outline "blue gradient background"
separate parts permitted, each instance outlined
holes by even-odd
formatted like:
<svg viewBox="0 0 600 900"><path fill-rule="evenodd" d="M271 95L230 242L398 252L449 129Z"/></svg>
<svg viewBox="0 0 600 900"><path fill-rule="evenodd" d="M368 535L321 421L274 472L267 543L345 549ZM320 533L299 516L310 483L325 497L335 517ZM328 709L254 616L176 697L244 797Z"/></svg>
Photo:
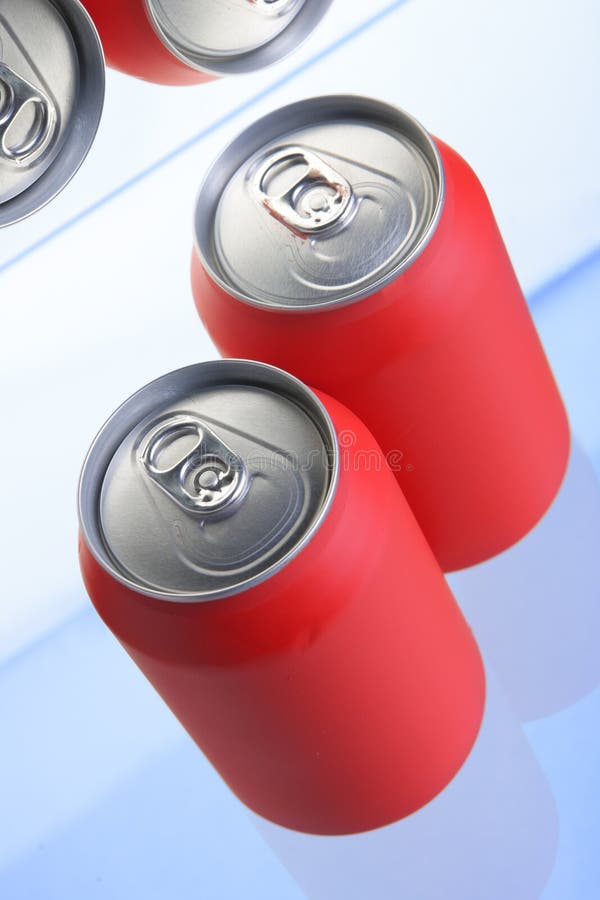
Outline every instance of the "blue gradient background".
<svg viewBox="0 0 600 900"><path fill-rule="evenodd" d="M0 666L0 897L15 900L207 898L297 900L302 894L253 828L249 818L85 602L80 584L73 578L75 545L66 541L53 579L47 579L44 565L31 553L31 567L18 575L39 600L11 645L9 617L2 620L9 647ZM115 224L137 214L118 206L124 196L162 173L172 179L178 159L216 133L211 155L223 144L226 125L232 135L273 92L273 107L287 101L285 89L316 65L320 72L306 93L330 89L325 76L329 65L336 70L335 88L339 90L341 67L355 67L354 40L367 30L396 26L401 44L403 3L379 6L375 18L339 34L324 47L310 46L279 75L252 82L253 90L222 88L229 106L174 150L149 139L148 156L160 148L153 161L140 152L131 172L113 158L101 165L98 154L90 163L89 180L74 184L57 206L0 238L0 300L14 300L15 285L29 285L30 298L41 293L36 278L48 278L50 256L87 271L75 234L104 211L113 215ZM600 890L600 690L566 711L526 727L526 732L555 793L562 823L559 856L543 900L598 900ZM600 249L600 228L596 218L578 244L540 284L534 275L525 278L532 310L568 407L573 427L600 472L600 352L600 250L594 250L590 234ZM194 336L182 338L181 359L172 351L160 359L134 343L127 322L114 325L120 339L109 346L116 369L114 384L107 372L104 400L79 411L68 405L70 430L58 430L64 442L76 442L78 459L104 415L132 389L169 368L212 355L207 340L193 357ZM61 390L96 362L63 355L59 345L52 363L36 370L37 350L28 362L26 326L20 327L28 376L17 374L16 389L51 372L52 396L36 388L37 403L60 405ZM29 540L44 541L27 505L9 505L1 540L8 570L13 552ZM62 487L67 515L74 517L73 487L77 472L72 465ZM187 242L178 261L177 286L187 279L189 217L184 223ZM190 309L182 327L197 330L186 285L184 296L172 300ZM76 328L86 317L61 325L65 343L80 340ZM513 238L520 271L526 270L527 245ZM195 180L186 173L186 192L194 193L206 161L202 156ZM599 32L600 16L589 4L585 27ZM122 76L109 77L109 91L133 90ZM1 598L5 611L20 605L19 595L11 590ZM8 397L10 369L2 372L3 397ZM582 191L599 191L582 173ZM101 252L97 237L90 235L90 251ZM536 67L536 41L531 42L531 67ZM127 358L127 379L119 370L121 357ZM563 211L549 202L550 213L560 217ZM61 558L70 573L61 580ZM510 78L508 66L497 78Z"/></svg>

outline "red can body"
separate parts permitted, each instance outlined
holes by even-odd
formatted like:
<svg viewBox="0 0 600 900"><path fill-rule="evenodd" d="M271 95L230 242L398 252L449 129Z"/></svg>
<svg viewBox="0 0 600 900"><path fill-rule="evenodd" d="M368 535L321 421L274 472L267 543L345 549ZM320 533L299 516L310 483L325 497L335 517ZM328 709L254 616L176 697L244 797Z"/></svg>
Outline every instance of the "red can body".
<svg viewBox="0 0 600 900"><path fill-rule="evenodd" d="M427 247L397 279L360 302L307 312L261 307L232 297L209 276L195 251L192 263L192 283L197 310L223 356L242 356L274 364L329 392L355 411L372 431L396 473L398 481L443 570L454 571L488 559L516 543L538 522L556 495L566 469L570 441L568 421L557 387L483 188L466 162L448 146L437 141L445 176L446 193L441 217Z"/></svg>
<svg viewBox="0 0 600 900"><path fill-rule="evenodd" d="M461 767L477 738L485 701L485 680L479 651L432 554L375 441L363 424L337 401L321 395L342 442L342 463L336 495L325 521L306 547L278 573L242 594L204 603L167 602L141 595L113 579L80 540L81 565L87 589L98 612L238 797L256 812L281 825L316 834L348 834L382 826L420 809L446 786Z"/></svg>
<svg viewBox="0 0 600 900"><path fill-rule="evenodd" d="M168 85L190 85L214 80L215 76L195 69L187 65L170 51L160 39L150 21L144 0L81 0L92 18L100 35L108 65L124 73L152 82Z"/></svg>

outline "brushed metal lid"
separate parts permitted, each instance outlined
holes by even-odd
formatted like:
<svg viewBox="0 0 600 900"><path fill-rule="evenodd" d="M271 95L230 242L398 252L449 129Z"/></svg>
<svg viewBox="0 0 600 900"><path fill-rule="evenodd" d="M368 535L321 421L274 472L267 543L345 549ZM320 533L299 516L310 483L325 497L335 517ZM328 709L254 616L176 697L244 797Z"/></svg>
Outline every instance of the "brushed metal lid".
<svg viewBox="0 0 600 900"><path fill-rule="evenodd" d="M9 225L28 216L51 200L68 182L82 163L94 139L100 119L104 97L104 59L98 36L89 16L77 0L2 0L0 7L0 226Z"/></svg>
<svg viewBox="0 0 600 900"><path fill-rule="evenodd" d="M254 305L291 310L325 308L364 298L395 278L421 253L436 228L444 200L444 178L441 160L432 137L412 118L400 110L374 100L352 96L328 96L301 101L271 113L242 133L223 153L208 172L198 196L195 221L197 251L207 271L229 294Z"/></svg>
<svg viewBox="0 0 600 900"><path fill-rule="evenodd" d="M274 574L302 549L327 515L335 491L338 467L337 442L331 419L316 396L299 381L277 369L259 363L223 360L183 368L152 382L124 403L102 428L85 461L80 483L79 508L81 525L87 543L97 560L118 580L144 594L174 601L210 600L238 593Z"/></svg>
<svg viewBox="0 0 600 900"><path fill-rule="evenodd" d="M160 39L174 55L193 68L219 75L249 72L270 65L292 52L314 29L328 10L332 0L146 0L148 15Z"/></svg>

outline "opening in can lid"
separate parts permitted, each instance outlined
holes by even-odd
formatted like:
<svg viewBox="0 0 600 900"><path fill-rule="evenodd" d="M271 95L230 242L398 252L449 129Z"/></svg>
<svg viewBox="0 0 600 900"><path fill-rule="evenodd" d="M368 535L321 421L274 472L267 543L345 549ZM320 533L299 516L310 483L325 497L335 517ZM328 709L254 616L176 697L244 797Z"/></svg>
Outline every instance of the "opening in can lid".
<svg viewBox="0 0 600 900"><path fill-rule="evenodd" d="M398 276L425 248L438 223L444 199L444 178L441 160L433 139L415 120L397 108L369 99L350 96L318 97L287 106L264 117L240 135L212 166L201 187L196 210L196 244L205 269L230 294L250 304L290 310L325 308L366 297Z"/></svg>
<svg viewBox="0 0 600 900"><path fill-rule="evenodd" d="M12 224L39 209L55 196L73 176L85 158L97 131L104 99L104 61L99 39L90 18L77 0L3 0L0 12L0 226Z"/></svg>
<svg viewBox="0 0 600 900"><path fill-rule="evenodd" d="M182 0L146 0L148 15L160 39L172 53L190 67L218 75L244 73L268 66L288 55L306 38L327 12L332 0Z"/></svg>
<svg viewBox="0 0 600 900"><path fill-rule="evenodd" d="M85 540L97 560L115 579L144 594L174 601L203 601L236 594L270 577L300 552L324 520L334 496L339 464L335 431L328 414L316 396L300 382L280 370L259 363L223 360L184 368L151 382L122 405L103 427L88 454L81 477L79 497L80 520Z"/></svg>

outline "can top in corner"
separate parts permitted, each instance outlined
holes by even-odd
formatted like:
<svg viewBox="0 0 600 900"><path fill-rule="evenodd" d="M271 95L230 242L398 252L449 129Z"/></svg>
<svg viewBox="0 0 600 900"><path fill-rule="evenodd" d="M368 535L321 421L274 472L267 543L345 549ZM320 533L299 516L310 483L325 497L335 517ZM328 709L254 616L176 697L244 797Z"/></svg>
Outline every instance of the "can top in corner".
<svg viewBox="0 0 600 900"><path fill-rule="evenodd" d="M188 66L215 75L239 74L256 70L275 63L293 51L314 29L330 7L332 0L195 0L181 3L181 0L145 0L149 18L159 38L171 52Z"/></svg>
<svg viewBox="0 0 600 900"><path fill-rule="evenodd" d="M83 467L79 492L79 513L83 537L95 558L115 579L141 594L177 602L200 602L235 595L269 578L295 557L311 539L327 515L336 490L339 462L336 434L328 413L314 393L294 377L265 364L235 360L220 360L187 367L161 377L140 390L113 414L94 441Z"/></svg>
<svg viewBox="0 0 600 900"><path fill-rule="evenodd" d="M99 38L90 18L78 0L2 0L0 11L0 227L21 220L46 204L66 185L84 160L96 134L104 101L104 60Z"/></svg>
<svg viewBox="0 0 600 900"><path fill-rule="evenodd" d="M325 96L302 101L270 113L242 133L215 162L203 182L197 202L195 224L197 250L208 273L227 293L253 305L291 311L329 308L366 297L396 278L425 248L439 221L444 199L444 176L441 158L431 135L416 121L401 110L378 101L356 96Z"/></svg>

